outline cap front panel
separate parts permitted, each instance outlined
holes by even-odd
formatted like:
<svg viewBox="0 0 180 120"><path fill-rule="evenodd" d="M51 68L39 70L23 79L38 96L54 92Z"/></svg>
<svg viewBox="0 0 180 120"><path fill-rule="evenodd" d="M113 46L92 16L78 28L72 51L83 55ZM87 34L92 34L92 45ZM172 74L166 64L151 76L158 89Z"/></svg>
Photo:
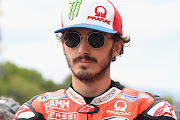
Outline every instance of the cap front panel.
<svg viewBox="0 0 180 120"><path fill-rule="evenodd" d="M62 17L63 27L69 26L72 25L81 24L98 25L106 28L113 29L114 13L114 9L112 5L106 0L70 0L68 5L65 8L63 12Z"/></svg>

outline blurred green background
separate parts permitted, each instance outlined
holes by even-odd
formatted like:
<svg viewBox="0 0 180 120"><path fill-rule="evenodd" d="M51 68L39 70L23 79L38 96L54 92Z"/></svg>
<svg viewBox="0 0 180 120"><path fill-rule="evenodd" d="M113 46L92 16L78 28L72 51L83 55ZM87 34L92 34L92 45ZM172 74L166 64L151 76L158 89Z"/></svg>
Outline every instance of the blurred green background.
<svg viewBox="0 0 180 120"><path fill-rule="evenodd" d="M48 92L55 91L60 89L64 89L70 84L71 80L71 75L67 76L63 83L59 84L55 83L51 80L44 79L40 73L41 72L35 71L37 70L23 68L19 67L14 64L9 62L4 62L6 63L0 64L0 96L12 97L15 100L21 104L22 104L27 101L31 98L36 95L42 94L46 92Z"/></svg>

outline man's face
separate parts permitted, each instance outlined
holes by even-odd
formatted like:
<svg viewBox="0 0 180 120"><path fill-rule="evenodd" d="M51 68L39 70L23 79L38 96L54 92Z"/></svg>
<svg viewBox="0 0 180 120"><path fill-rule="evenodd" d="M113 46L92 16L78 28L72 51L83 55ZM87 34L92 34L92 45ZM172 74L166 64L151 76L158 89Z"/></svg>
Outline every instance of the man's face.
<svg viewBox="0 0 180 120"><path fill-rule="evenodd" d="M64 53L66 57L68 64L69 68L71 69L74 76L83 82L93 82L93 80L98 80L98 77L102 77L105 73L106 71L110 69L110 65L112 56L116 56L117 54L117 52L114 47L117 43L114 44L113 39L105 39L105 43L102 48L97 48L95 49L90 46L87 40L87 37L84 37L85 34L86 35L88 35L94 31L94 30L82 28L73 28L75 29L67 30L66 30L64 34L65 34L70 31L75 31L79 33L81 35L83 35L83 38L82 36L81 41L77 47L73 48L68 47L63 41L63 47ZM113 34L103 33L104 36L108 38L113 38Z"/></svg>

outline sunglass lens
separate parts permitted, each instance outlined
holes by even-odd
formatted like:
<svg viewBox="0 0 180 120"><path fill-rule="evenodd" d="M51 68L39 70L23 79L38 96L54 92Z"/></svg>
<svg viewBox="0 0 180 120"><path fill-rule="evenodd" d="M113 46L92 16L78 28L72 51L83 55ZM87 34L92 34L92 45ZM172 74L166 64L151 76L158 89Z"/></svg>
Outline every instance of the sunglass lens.
<svg viewBox="0 0 180 120"><path fill-rule="evenodd" d="M72 33L74 32L70 33L66 33L64 37L64 41L67 46L71 48L73 48L77 46L80 42L80 36L76 33Z"/></svg>
<svg viewBox="0 0 180 120"><path fill-rule="evenodd" d="M93 34L89 35L88 40L89 44L94 48L101 48L104 44L104 36L100 33L91 33Z"/></svg>

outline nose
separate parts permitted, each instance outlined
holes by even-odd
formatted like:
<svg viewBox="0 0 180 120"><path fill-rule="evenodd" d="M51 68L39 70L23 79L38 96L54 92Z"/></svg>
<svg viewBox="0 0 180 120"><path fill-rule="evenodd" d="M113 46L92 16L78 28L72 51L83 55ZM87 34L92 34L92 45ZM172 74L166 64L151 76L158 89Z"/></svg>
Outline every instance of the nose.
<svg viewBox="0 0 180 120"><path fill-rule="evenodd" d="M87 40L87 36L81 36L81 41L78 47L78 53L83 56L84 55L88 55L90 52L90 47Z"/></svg>

